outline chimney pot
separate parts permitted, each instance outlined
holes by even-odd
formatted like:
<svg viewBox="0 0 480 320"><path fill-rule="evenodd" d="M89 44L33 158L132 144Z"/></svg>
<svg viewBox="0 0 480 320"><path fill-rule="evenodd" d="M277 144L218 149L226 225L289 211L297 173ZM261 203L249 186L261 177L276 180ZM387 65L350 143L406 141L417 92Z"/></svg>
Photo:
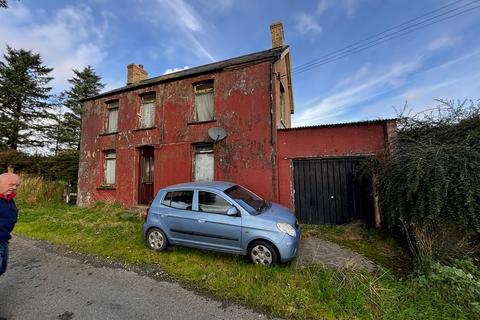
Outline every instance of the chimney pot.
<svg viewBox="0 0 480 320"><path fill-rule="evenodd" d="M272 39L272 48L282 47L285 45L284 36L283 26L282 22L278 21L271 24L270 27Z"/></svg>

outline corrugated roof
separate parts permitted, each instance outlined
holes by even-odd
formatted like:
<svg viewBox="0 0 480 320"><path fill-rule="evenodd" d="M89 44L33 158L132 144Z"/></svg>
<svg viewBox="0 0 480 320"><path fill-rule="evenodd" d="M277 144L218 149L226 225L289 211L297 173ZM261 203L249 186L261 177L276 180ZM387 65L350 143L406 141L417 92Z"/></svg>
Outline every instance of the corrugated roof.
<svg viewBox="0 0 480 320"><path fill-rule="evenodd" d="M306 129L315 128L328 127L345 126L366 125L381 123L391 121L396 121L399 119L393 118L389 118L387 119L365 120L366 121L350 122L339 123L329 124L325 124L308 126L304 126L289 128L282 128L277 130L280 130L284 131L295 130Z"/></svg>
<svg viewBox="0 0 480 320"><path fill-rule="evenodd" d="M153 85L158 83L192 76L200 74L224 69L244 64L248 64L254 62L259 62L261 61L278 59L284 51L290 47L288 45L283 47L275 48L263 51L245 55L217 62L188 69L160 76L152 78L109 91L98 95L79 100L83 102L131 90Z"/></svg>

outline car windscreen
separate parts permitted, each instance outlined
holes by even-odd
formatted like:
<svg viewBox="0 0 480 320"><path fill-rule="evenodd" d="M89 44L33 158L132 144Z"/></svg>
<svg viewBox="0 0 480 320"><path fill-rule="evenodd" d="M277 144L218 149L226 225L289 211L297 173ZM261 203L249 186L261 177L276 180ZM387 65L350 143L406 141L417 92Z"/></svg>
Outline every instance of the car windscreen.
<svg viewBox="0 0 480 320"><path fill-rule="evenodd" d="M224 193L234 200L248 212L253 215L260 214L264 209L268 207L268 202L257 196L248 190L238 185L236 185L231 187L224 191Z"/></svg>

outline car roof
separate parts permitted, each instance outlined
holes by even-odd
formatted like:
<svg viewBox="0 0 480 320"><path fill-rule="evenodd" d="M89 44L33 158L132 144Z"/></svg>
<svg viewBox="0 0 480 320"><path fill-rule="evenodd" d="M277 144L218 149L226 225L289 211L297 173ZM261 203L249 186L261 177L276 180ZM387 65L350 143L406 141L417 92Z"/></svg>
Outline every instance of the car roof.
<svg viewBox="0 0 480 320"><path fill-rule="evenodd" d="M187 188L196 189L209 189L207 188L214 189L220 191L224 191L229 188L236 185L238 185L234 183L225 181L197 181L195 182L181 183L162 188L162 190L183 189L189 189Z"/></svg>

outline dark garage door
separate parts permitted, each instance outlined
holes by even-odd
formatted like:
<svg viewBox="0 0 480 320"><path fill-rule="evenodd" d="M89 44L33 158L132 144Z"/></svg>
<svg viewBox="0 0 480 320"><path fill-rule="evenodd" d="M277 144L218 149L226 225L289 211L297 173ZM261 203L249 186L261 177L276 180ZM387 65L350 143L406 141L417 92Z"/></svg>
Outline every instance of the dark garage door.
<svg viewBox="0 0 480 320"><path fill-rule="evenodd" d="M346 157L341 158L302 159L293 161L295 212L300 222L310 224L342 224L359 219L371 224L374 219L372 188L372 179L360 179L359 169L360 165L368 157Z"/></svg>

